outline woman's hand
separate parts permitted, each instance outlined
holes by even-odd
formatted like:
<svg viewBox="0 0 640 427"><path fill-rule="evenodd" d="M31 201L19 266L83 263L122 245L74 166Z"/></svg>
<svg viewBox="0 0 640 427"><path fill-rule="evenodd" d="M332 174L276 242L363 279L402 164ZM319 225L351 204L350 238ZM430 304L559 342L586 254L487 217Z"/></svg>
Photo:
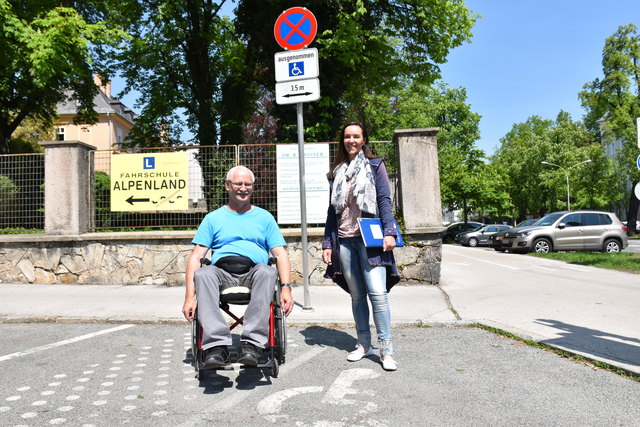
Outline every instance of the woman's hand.
<svg viewBox="0 0 640 427"><path fill-rule="evenodd" d="M322 254L323 262L328 265L330 265L333 263L331 262L332 250L330 249L324 249L322 252Z"/></svg>
<svg viewBox="0 0 640 427"><path fill-rule="evenodd" d="M390 251L394 249L396 245L396 241L394 236L385 236L383 240L383 251Z"/></svg>

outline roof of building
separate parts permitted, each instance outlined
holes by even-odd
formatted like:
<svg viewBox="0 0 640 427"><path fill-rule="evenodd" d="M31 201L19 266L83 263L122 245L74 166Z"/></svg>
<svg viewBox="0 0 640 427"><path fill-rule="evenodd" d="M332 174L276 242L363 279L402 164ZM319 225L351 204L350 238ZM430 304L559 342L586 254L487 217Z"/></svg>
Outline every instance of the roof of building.
<svg viewBox="0 0 640 427"><path fill-rule="evenodd" d="M94 98L94 109L99 114L116 114L133 124L138 116L129 107L125 106L122 102L107 95L101 90L98 91ZM73 115L77 114L77 109L76 100L72 98L73 92L69 90L65 92L66 100L58 103L56 108L59 115Z"/></svg>

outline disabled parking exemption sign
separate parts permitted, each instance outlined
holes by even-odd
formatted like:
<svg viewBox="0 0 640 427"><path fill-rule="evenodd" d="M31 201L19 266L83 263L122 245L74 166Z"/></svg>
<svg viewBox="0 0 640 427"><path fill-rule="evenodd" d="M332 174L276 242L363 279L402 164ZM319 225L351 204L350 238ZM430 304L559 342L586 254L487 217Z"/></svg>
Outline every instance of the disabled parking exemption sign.
<svg viewBox="0 0 640 427"><path fill-rule="evenodd" d="M188 153L184 152L176 153L118 154L111 154L111 211L171 211L188 210Z"/></svg>
<svg viewBox="0 0 640 427"><path fill-rule="evenodd" d="M277 170L277 223L282 224L301 224L299 165L298 147L294 144L282 144L276 146ZM327 207L329 203L329 187L326 174L329 169L329 144L307 144L304 151L305 187L307 222L314 224L324 223L326 219Z"/></svg>

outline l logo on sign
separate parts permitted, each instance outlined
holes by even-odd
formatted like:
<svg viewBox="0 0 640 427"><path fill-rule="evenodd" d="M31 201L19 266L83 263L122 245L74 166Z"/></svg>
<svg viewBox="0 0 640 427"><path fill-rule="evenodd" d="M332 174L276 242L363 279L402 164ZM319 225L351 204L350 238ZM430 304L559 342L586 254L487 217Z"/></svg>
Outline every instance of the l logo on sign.
<svg viewBox="0 0 640 427"><path fill-rule="evenodd" d="M143 164L143 168L146 169L155 169L155 158L153 157L144 157Z"/></svg>

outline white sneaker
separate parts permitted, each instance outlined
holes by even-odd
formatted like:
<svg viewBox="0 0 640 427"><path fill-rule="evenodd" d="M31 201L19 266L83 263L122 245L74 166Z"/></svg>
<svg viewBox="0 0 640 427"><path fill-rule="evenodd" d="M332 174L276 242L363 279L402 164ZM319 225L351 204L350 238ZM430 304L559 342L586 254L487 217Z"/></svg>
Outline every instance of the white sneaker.
<svg viewBox="0 0 640 427"><path fill-rule="evenodd" d="M347 359L348 361L353 362L361 360L364 357L369 356L373 354L373 350L371 346L366 352L365 352L363 347L359 346L356 349L348 354Z"/></svg>
<svg viewBox="0 0 640 427"><path fill-rule="evenodd" d="M384 370L389 371L393 371L397 370L397 365L395 361L392 357L388 356L388 357L382 359L382 366Z"/></svg>

